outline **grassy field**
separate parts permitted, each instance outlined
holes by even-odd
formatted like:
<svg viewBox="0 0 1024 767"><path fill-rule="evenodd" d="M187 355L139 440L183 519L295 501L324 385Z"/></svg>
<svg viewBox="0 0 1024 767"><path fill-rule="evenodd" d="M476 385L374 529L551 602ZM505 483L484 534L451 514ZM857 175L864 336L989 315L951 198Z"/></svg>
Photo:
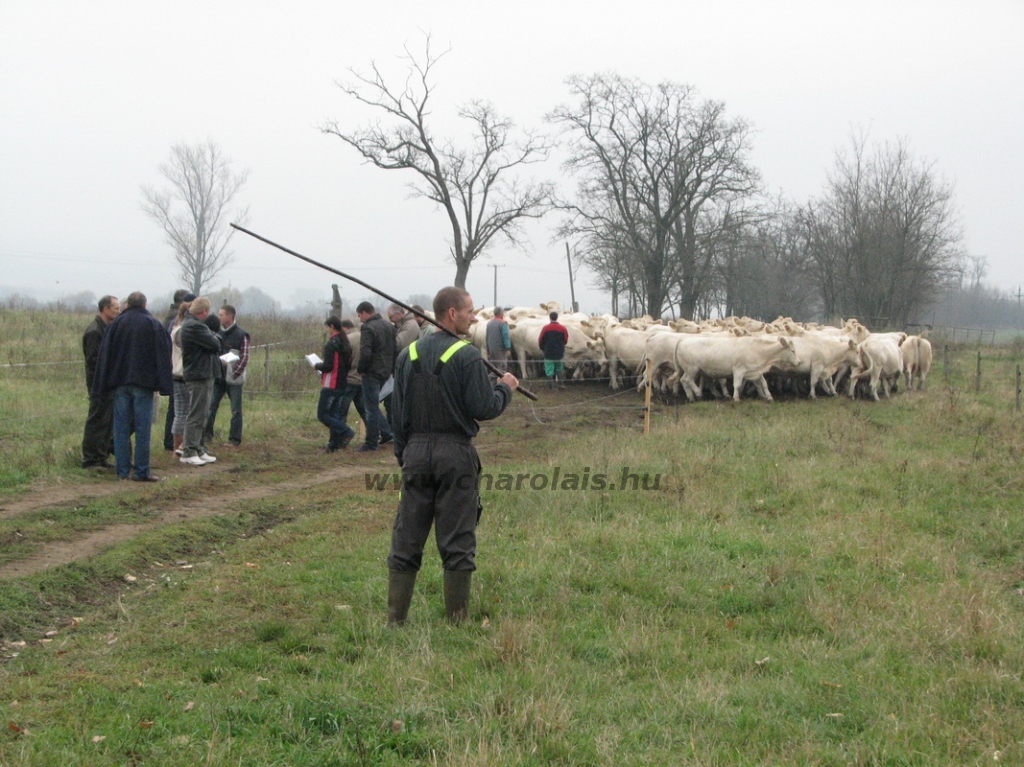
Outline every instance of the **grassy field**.
<svg viewBox="0 0 1024 767"><path fill-rule="evenodd" d="M533 408L521 398L478 439L487 473L544 477L548 488L486 491L470 623L453 629L444 622L438 557L429 549L407 628L385 628L386 549L397 492L368 489L360 472L394 471L394 462L345 454L353 478L280 491L298 475L322 471L338 457L318 455L323 430L313 417L313 393L247 399L247 443L229 472L173 477L156 487L121 491L81 504L56 505L0 519L4 563L103 526L141 524L157 509L207 496L221 514L158 526L82 562L0 582L0 714L0 765L741 765L899 765L1024 764L1024 538L1021 417L1014 409L1015 349L984 349L982 389L975 393L976 349L953 350L946 381L938 354L929 390L878 403L837 399L655 406L651 436L640 434L636 395L611 398L596 384L545 397ZM12 402L21 426L3 431L3 503L74 484L88 491L102 482L76 468L77 429L84 412L79 367L66 401L48 376L21 368L0 374L5 419ZM549 489L556 468L560 477L606 474L617 488ZM621 488L626 468L650 482ZM232 502L239 485L261 491ZM311 326L311 350L322 338Z"/></svg>

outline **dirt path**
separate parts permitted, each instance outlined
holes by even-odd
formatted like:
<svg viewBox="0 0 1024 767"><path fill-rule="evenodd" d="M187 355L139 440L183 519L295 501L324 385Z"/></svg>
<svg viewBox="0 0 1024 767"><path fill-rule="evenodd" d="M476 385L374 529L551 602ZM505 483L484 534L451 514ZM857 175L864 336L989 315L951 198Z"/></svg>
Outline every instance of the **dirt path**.
<svg viewBox="0 0 1024 767"><path fill-rule="evenodd" d="M94 501L114 497L136 498L150 496L153 502L146 508L155 518L139 524L114 524L71 539L51 542L29 557L0 566L0 578L24 577L52 567L89 558L114 545L161 526L219 514L239 502L287 495L335 481L352 487L355 479L369 472L399 472L391 453L312 456L295 449L290 455L291 479L279 480L281 454L290 448L279 447L275 457L277 467L268 474L258 471L239 475L241 482L235 481L233 472L244 457L252 461L262 446L250 444L241 448L241 453L222 452L220 462L198 469L182 466L171 454L153 453L153 469L164 481L153 485L118 481L111 475L70 475L32 488L26 495L10 499L0 499L0 520L34 512L84 506ZM628 410L606 412L576 408L594 397L603 401L607 396L604 390L591 387L570 387L570 391L550 394L544 400L555 408L536 408L517 398L494 430L487 426L475 442L484 465L535 458L534 433L543 434L546 439L572 439L581 427L597 424L628 429L636 423L636 413ZM194 500L162 497L161 488L172 482L193 481L193 477L210 489ZM509 431L517 433L519 438L509 438Z"/></svg>
<svg viewBox="0 0 1024 767"><path fill-rule="evenodd" d="M225 504L218 501L229 499L234 504L249 500L287 494L332 482L356 477L381 467L345 464L312 473L301 473L296 479L270 484L254 484L240 490L234 484L214 494L204 495L200 500L157 503L147 509L157 517L145 523L112 525L71 540L55 541L44 546L40 552L30 557L0 566L0 578L22 577L59 565L86 559L116 544L163 525L224 513ZM108 485L60 485L36 489L31 495L0 505L0 518L12 517L22 513L75 504L82 505L98 498L138 492L156 486L112 480ZM231 470L227 463L219 465L211 471L205 467L201 471L212 473ZM161 475L168 479L171 472L163 471Z"/></svg>

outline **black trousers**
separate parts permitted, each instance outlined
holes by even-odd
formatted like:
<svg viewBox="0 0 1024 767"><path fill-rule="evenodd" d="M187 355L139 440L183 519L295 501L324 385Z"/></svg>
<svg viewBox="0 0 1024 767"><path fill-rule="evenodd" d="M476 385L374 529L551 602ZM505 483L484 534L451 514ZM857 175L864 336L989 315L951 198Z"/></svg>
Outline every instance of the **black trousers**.
<svg viewBox="0 0 1024 767"><path fill-rule="evenodd" d="M444 434L412 435L403 452L403 485L393 529L391 548L387 562L389 570L418 572L422 564L423 551L432 525L444 569L452 571L475 571L476 529L480 514L479 491L480 462L476 451L468 437Z"/></svg>
<svg viewBox="0 0 1024 767"><path fill-rule="evenodd" d="M175 415L175 409L173 393L168 398L167 409L163 440L163 445L165 450L173 450L173 442L172 427Z"/></svg>
<svg viewBox="0 0 1024 767"><path fill-rule="evenodd" d="M82 466L102 465L107 462L108 457L113 451L113 415L114 389L99 397L89 397L89 409L84 429L82 445Z"/></svg>

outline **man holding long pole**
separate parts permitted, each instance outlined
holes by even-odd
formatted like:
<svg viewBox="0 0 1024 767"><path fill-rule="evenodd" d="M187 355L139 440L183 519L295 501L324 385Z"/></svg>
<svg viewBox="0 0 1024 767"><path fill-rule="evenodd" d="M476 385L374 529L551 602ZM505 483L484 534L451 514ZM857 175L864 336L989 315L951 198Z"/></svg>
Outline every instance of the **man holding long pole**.
<svg viewBox="0 0 1024 767"><path fill-rule="evenodd" d="M446 333L435 333L415 341L399 355L396 365L392 418L395 452L403 472L403 484L389 552L388 624L403 624L407 617L427 537L433 524L444 571L444 598L447 618L454 623L467 618L472 573L475 569L476 529L480 513L478 478L481 464L471 441L480 429L477 421L494 419L506 409L519 382L510 372L492 382L479 351L469 343L452 336L465 335L475 320L472 297L463 289L450 287L440 290L433 302L435 317Z"/></svg>

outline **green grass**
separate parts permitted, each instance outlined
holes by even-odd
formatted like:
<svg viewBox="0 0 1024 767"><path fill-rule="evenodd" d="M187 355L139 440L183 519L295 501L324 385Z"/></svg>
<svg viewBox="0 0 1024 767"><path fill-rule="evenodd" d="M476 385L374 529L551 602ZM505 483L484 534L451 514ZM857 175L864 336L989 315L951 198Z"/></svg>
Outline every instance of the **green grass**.
<svg viewBox="0 0 1024 767"><path fill-rule="evenodd" d="M4 619L0 707L0 766L67 765L919 765L1024 764L1024 536L1021 417L1013 411L1012 356L996 349L981 394L973 393L971 351L963 353L948 383L934 370L930 390L878 403L833 399L656 406L649 438L630 428L603 429L575 413L546 427L537 424L506 463L484 462L489 473L603 472L618 478L623 467L661 477L656 491L486 491L469 624L453 629L444 620L440 569L431 543L405 629L385 628L386 555L396 494L319 486L287 498L269 496L222 515L149 533L87 562L0 584L0 616ZM253 439L309 439L317 424L300 425L267 409ZM528 409L518 402L482 439L504 445ZM269 465L245 478L271 486L285 468ZM95 505L99 522L142 512ZM24 521L43 530L42 512Z"/></svg>

